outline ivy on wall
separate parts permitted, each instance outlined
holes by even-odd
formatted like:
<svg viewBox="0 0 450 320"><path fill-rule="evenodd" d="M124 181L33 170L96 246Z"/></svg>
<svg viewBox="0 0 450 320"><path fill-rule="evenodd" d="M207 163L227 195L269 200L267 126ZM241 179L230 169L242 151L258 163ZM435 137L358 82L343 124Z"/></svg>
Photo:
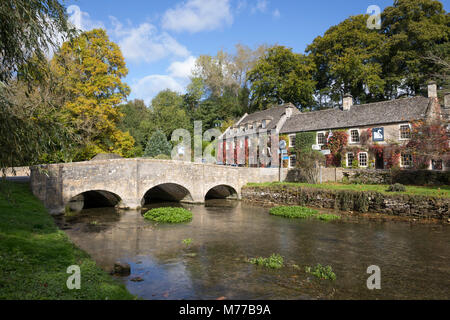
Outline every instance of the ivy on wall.
<svg viewBox="0 0 450 320"><path fill-rule="evenodd" d="M312 145L316 144L316 133L314 132L301 132L296 134L295 145L295 151L298 152L303 153L310 152L312 149Z"/></svg>

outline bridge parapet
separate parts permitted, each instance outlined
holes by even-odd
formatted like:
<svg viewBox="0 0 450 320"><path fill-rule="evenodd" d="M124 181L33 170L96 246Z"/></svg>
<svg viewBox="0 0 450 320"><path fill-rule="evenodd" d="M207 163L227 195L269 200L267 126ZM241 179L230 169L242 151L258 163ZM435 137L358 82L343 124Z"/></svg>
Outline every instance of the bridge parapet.
<svg viewBox="0 0 450 320"><path fill-rule="evenodd" d="M142 207L142 202L147 192L153 188L166 184L178 185L188 191L190 196L183 200L195 203L204 203L206 194L213 188L220 186L226 186L235 190L240 199L241 188L249 182L265 182L278 181L278 168L245 168L177 161L136 158L137 159L118 159L91 161L72 163L43 165L31 167L31 184L33 192L44 204L52 214L58 214L64 211L66 206L74 197L89 191L106 191L116 195L121 199L119 207L123 208L136 209Z"/></svg>

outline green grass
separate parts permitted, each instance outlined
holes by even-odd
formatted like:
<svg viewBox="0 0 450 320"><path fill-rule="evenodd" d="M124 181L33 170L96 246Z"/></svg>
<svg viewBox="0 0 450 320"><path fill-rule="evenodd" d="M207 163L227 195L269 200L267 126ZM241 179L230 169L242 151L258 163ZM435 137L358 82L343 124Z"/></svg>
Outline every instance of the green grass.
<svg viewBox="0 0 450 320"><path fill-rule="evenodd" d="M269 210L269 214L289 218L302 218L304 219L309 218L313 218L325 221L337 220L341 218L340 216L331 214L322 214L317 210L305 207L297 206L277 206L279 207L274 207Z"/></svg>
<svg viewBox="0 0 450 320"><path fill-rule="evenodd" d="M270 257L266 258L261 257L253 258L252 258L248 260L251 264L255 264L256 265L261 266L272 269L277 269L282 268L284 264L284 260L282 256L278 254L272 254Z"/></svg>
<svg viewBox="0 0 450 320"><path fill-rule="evenodd" d="M185 239L183 239L182 242L183 243L188 247L191 243L192 245L193 239L189 238Z"/></svg>
<svg viewBox="0 0 450 320"><path fill-rule="evenodd" d="M5 182L0 182L0 299L62 299L66 300L79 299L91 300L108 299L112 300L121 299L136 299L126 288L97 266L93 260L86 253L75 246L64 232L58 229L53 220L41 203L32 194L28 184ZM81 270L81 290L69 290L65 284L70 275L65 272L70 265L79 265Z"/></svg>
<svg viewBox="0 0 450 320"><path fill-rule="evenodd" d="M316 210L305 207L297 206L280 206L278 207L270 208L269 213L272 215L280 216L288 218L307 218L312 217L317 214L318 214L318 211Z"/></svg>
<svg viewBox="0 0 450 320"><path fill-rule="evenodd" d="M183 208L165 207L160 207L162 208L157 208L149 210L148 212L144 214L144 218L154 221L158 222L167 223L178 223L190 221L192 218L192 214L190 211Z"/></svg>
<svg viewBox="0 0 450 320"><path fill-rule="evenodd" d="M337 220L341 219L341 217L337 215L331 214L318 214L313 217L315 218L324 221L330 221Z"/></svg>
<svg viewBox="0 0 450 320"><path fill-rule="evenodd" d="M336 280L336 275L333 271L331 266L322 266L322 265L318 263L316 267L306 267L305 270L307 273L311 274L320 279L325 280L332 280L332 281Z"/></svg>
<svg viewBox="0 0 450 320"><path fill-rule="evenodd" d="M247 187L271 187L275 188L280 187L305 187L321 189L340 190L367 191L373 191L385 194L403 194L416 195L431 196L445 198L450 198L450 186L431 187L423 186L406 186L406 191L402 192L388 192L389 185L379 185L357 184L329 183L317 184L297 183L281 182L283 183L275 182L270 183L249 183Z"/></svg>

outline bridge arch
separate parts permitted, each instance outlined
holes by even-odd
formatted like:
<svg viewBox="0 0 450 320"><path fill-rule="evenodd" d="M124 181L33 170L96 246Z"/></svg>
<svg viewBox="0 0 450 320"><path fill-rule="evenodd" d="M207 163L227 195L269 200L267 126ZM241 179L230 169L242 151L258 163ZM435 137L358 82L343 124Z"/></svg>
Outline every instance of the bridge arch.
<svg viewBox="0 0 450 320"><path fill-rule="evenodd" d="M193 198L191 193L188 188L180 184L176 183L169 182L167 183L161 183L151 187L145 191L141 201L141 205L143 206L150 203L154 201L184 202L193 202Z"/></svg>
<svg viewBox="0 0 450 320"><path fill-rule="evenodd" d="M205 200L208 199L239 199L238 193L237 189L232 186L225 184L221 184L208 188L210 189L206 190L205 196Z"/></svg>
<svg viewBox="0 0 450 320"><path fill-rule="evenodd" d="M104 190L88 190L80 193L70 198L66 205L70 210L75 211L80 211L83 209L94 208L111 207L115 207L120 205L122 201L121 197L115 193L110 191Z"/></svg>

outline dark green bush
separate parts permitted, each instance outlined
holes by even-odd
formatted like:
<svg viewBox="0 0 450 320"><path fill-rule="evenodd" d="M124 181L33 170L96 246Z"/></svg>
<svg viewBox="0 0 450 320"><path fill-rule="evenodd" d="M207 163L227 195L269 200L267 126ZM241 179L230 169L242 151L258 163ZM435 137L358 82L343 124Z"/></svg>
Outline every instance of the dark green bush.
<svg viewBox="0 0 450 320"><path fill-rule="evenodd" d="M385 191L392 192L404 192L406 191L406 187L403 185L399 183L395 183L394 185L389 186L389 188Z"/></svg>

